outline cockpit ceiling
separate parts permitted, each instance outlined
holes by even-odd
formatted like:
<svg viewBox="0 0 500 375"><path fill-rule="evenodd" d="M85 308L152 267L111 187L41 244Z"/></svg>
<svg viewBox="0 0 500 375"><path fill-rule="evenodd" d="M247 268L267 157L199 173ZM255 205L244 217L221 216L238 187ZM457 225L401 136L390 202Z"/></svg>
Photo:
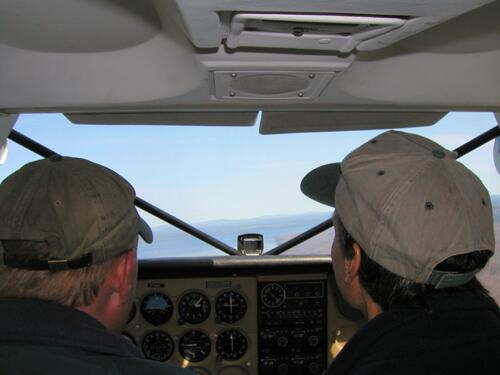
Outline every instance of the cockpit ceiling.
<svg viewBox="0 0 500 375"><path fill-rule="evenodd" d="M353 128L365 120L347 118L354 112L374 113L379 111L393 113L388 122L405 126L419 122L423 125L433 123L435 117L452 110L498 111L500 107L500 22L500 2L489 0L355 0L267 1L191 0L44 0L0 0L0 113L45 112L65 112L78 123L93 123L107 116L108 122L117 123L123 114L136 114L127 123L169 123L175 120L202 124L200 117L207 113L207 124L231 124L230 115L236 115L234 125L251 125L257 111L264 111L262 133L276 133L288 131L308 131L296 123L279 126L291 111L303 113L314 112L317 119L326 119L321 113L341 112L344 120L337 116L337 124ZM325 122L319 121L316 129L325 130Z"/></svg>

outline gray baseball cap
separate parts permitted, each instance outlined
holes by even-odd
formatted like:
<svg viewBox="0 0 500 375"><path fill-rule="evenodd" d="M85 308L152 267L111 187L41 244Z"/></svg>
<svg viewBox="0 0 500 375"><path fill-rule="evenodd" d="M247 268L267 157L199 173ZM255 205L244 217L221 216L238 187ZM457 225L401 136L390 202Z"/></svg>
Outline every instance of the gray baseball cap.
<svg viewBox="0 0 500 375"><path fill-rule="evenodd" d="M151 229L139 215L134 205L135 192L132 186L118 174L107 168L84 159L56 156L27 164L4 180L0 186L0 240L18 240L47 242L50 249L50 257L46 260L28 260L20 262L13 256L11 260L0 242L0 266L37 270L49 269L54 271L68 269L79 268L111 258L130 248L136 235L139 234L147 243L151 243L153 238Z"/></svg>
<svg viewBox="0 0 500 375"><path fill-rule="evenodd" d="M388 131L372 139L349 154L342 162L321 166L308 173L301 182L301 189L304 194L317 201L335 208L348 232L352 235L371 259L397 275L419 283L431 284L438 288L461 285L469 281L479 270L464 274L434 270L439 263L452 256L482 250L494 252L495 246L492 209L489 193L477 176L456 160L456 154L428 139L417 135L396 131Z"/></svg>

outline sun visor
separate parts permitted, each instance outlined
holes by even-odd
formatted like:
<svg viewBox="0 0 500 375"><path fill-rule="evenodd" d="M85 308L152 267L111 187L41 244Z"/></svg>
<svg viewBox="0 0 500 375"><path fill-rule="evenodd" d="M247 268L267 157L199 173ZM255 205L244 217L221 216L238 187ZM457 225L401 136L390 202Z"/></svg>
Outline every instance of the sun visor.
<svg viewBox="0 0 500 375"><path fill-rule="evenodd" d="M255 124L258 112L254 111L242 112L226 112L168 112L134 113L66 113L65 115L73 124L106 125L186 125L209 126L252 126Z"/></svg>
<svg viewBox="0 0 500 375"><path fill-rule="evenodd" d="M267 134L338 131L353 130L388 129L425 126L429 126L434 124L446 115L446 112L358 112L332 111L310 112L276 112L263 112L260 128L260 134Z"/></svg>

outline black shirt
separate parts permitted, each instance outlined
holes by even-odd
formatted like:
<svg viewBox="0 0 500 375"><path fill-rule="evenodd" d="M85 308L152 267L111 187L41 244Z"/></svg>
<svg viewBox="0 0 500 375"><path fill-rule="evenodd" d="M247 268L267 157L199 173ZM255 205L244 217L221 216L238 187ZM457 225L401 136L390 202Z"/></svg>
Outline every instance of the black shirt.
<svg viewBox="0 0 500 375"><path fill-rule="evenodd" d="M326 371L324 375L356 374L410 374L420 375L427 374L472 374L477 375L500 374L500 315L498 306L489 298L466 293L453 296L442 293L437 293L425 299L425 308L419 307L410 308L406 307L395 308L380 314L363 326L351 339Z"/></svg>

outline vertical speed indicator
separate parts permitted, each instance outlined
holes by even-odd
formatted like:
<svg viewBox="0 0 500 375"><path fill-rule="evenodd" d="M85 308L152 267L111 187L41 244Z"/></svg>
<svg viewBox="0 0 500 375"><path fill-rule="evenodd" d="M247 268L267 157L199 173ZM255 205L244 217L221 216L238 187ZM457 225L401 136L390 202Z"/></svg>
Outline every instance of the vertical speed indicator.
<svg viewBox="0 0 500 375"><path fill-rule="evenodd" d="M217 339L216 344L216 349L218 354L222 359L230 361L234 361L240 359L246 352L248 348L248 343L246 337L240 332L231 328L230 330L226 330L220 333Z"/></svg>

